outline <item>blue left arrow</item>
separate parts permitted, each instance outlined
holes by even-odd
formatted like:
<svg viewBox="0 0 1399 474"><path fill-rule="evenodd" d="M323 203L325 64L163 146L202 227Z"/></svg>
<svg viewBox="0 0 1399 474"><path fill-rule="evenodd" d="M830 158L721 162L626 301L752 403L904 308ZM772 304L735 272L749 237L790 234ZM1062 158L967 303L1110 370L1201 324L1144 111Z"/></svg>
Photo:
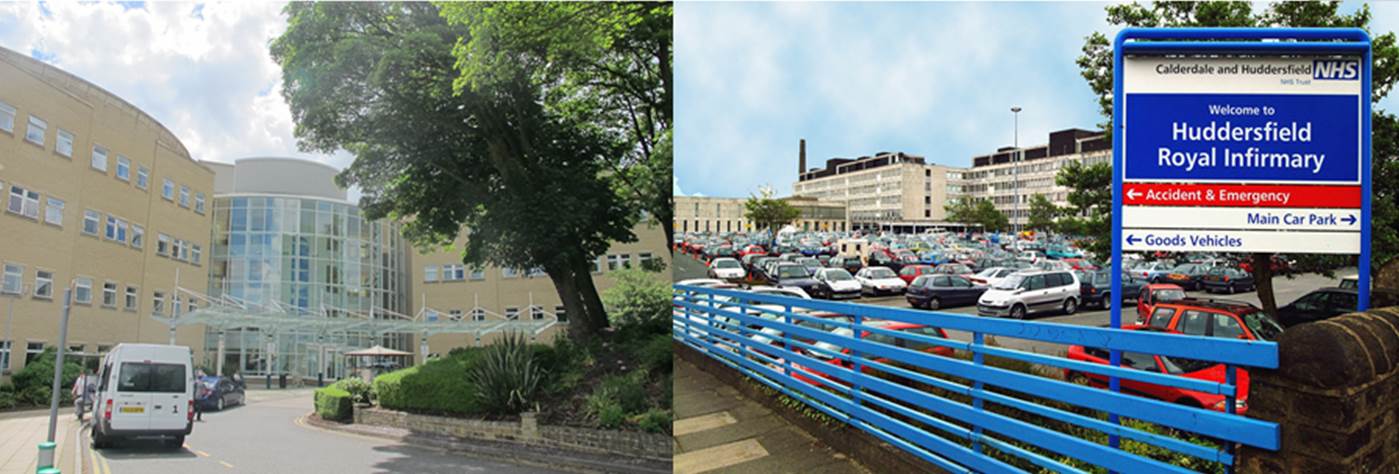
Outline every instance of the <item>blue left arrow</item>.
<svg viewBox="0 0 1399 474"><path fill-rule="evenodd" d="M1133 235L1129 235L1126 239L1128 245L1134 245L1136 242L1142 240L1139 238L1137 238Z"/></svg>

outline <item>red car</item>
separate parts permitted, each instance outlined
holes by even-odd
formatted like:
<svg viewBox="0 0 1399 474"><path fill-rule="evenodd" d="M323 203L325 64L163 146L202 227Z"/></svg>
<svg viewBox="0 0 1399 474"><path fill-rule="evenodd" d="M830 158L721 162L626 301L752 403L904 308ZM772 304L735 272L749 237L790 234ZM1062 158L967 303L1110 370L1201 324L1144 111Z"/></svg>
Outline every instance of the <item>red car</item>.
<svg viewBox="0 0 1399 474"><path fill-rule="evenodd" d="M1086 259L1078 258L1067 258L1062 260L1064 262L1070 265L1073 270L1089 271L1098 269L1099 268Z"/></svg>
<svg viewBox="0 0 1399 474"><path fill-rule="evenodd" d="M954 350L948 347L923 343L909 339L899 338L880 333L865 332L861 335L864 339L946 357L954 357ZM919 324L895 321L866 322L867 325L895 331L907 331L926 336L948 339L947 334L943 329ZM823 380L834 380L815 368L807 368L793 363L793 377L820 387ZM832 357L825 353L803 350L805 354L837 366L852 369L853 365L846 360ZM815 346L849 355L851 350L823 341L803 341ZM854 333L850 328L836 328L832 333L848 337ZM875 357L874 362L889 363L888 359ZM868 374L876 373L876 369L865 367L864 372Z"/></svg>
<svg viewBox="0 0 1399 474"><path fill-rule="evenodd" d="M923 274L929 274L934 272L934 268L932 265L920 264L910 264L902 267L898 273L898 276L907 284L911 284L914 279Z"/></svg>
<svg viewBox="0 0 1399 474"><path fill-rule="evenodd" d="M1284 259L1274 254L1270 259L1270 267L1272 274L1276 275L1289 273L1291 270L1290 264ZM1238 264L1238 268L1245 272L1252 273L1252 258L1243 258Z"/></svg>
<svg viewBox="0 0 1399 474"><path fill-rule="evenodd" d="M1212 362L1123 351L1121 360L1124 367L1220 383L1224 383L1226 379L1225 365ZM1118 379L1123 392L1178 404L1209 409L1222 412L1226 411L1226 399L1223 395L1211 394L1175 387L1170 387L1126 379ZM1110 361L1108 350L1074 345L1067 350L1069 359L1108 365ZM1065 369L1065 378L1071 382L1102 388L1108 387L1108 377L1100 374L1086 373ZM1249 376L1246 370L1236 369L1237 398L1235 404L1235 413L1246 414L1249 386ZM1155 330L1144 326L1127 326L1123 330Z"/></svg>
<svg viewBox="0 0 1399 474"><path fill-rule="evenodd" d="M1174 284L1150 284L1143 287L1137 299L1137 324L1145 324L1152 307L1158 303L1177 301L1187 297L1184 288Z"/></svg>
<svg viewBox="0 0 1399 474"><path fill-rule="evenodd" d="M1172 302L1159 303L1154 306L1143 324L1156 329L1181 333L1189 335L1252 340L1275 341L1283 330L1280 324L1260 309L1250 304L1236 301L1184 299Z"/></svg>
<svg viewBox="0 0 1399 474"><path fill-rule="evenodd" d="M753 244L744 247L743 249L738 252L738 256L741 260L745 256L751 254L766 255L767 253L766 249L759 245Z"/></svg>

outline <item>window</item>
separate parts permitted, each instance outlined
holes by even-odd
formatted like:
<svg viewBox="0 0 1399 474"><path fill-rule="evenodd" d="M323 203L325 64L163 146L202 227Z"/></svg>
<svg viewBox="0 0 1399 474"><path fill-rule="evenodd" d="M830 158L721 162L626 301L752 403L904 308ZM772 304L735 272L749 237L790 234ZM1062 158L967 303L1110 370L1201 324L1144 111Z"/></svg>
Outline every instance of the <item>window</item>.
<svg viewBox="0 0 1399 474"><path fill-rule="evenodd" d="M188 389L189 379L185 365L162 363L130 362L122 362L117 380L117 392L130 392L181 393Z"/></svg>
<svg viewBox="0 0 1399 474"><path fill-rule="evenodd" d="M13 134L14 128L14 123L16 115L16 109L9 105L3 102L0 102L0 130ZM8 367L8 365L0 366L1 367Z"/></svg>
<svg viewBox="0 0 1399 474"><path fill-rule="evenodd" d="M482 268L473 268L469 278L474 281L481 281L485 279L485 270Z"/></svg>
<svg viewBox="0 0 1399 474"><path fill-rule="evenodd" d="M10 366L11 341L7 340L0 340L0 370L8 370Z"/></svg>
<svg viewBox="0 0 1399 474"><path fill-rule="evenodd" d="M23 270L23 266L16 264L5 263L3 267L3 280L0 280L0 292L7 294L18 294L22 292Z"/></svg>
<svg viewBox="0 0 1399 474"><path fill-rule="evenodd" d="M172 257L179 260L183 260L187 259L187 251L184 240L179 239L174 239L171 254Z"/></svg>
<svg viewBox="0 0 1399 474"><path fill-rule="evenodd" d="M179 204L181 207L190 208L190 189L186 186L182 185L179 189Z"/></svg>
<svg viewBox="0 0 1399 474"><path fill-rule="evenodd" d="M1168 329L1173 315L1175 311L1173 308L1166 307L1162 307L1156 309L1152 314L1149 323L1151 327L1161 329Z"/></svg>
<svg viewBox="0 0 1399 474"><path fill-rule="evenodd" d="M158 235L157 254L163 256L169 256L171 240L170 237L162 233Z"/></svg>
<svg viewBox="0 0 1399 474"><path fill-rule="evenodd" d="M126 221L108 214L106 223L105 236L107 240L126 243L127 225Z"/></svg>
<svg viewBox="0 0 1399 474"><path fill-rule="evenodd" d="M486 321L486 311L482 308L477 307L471 310L472 320L475 321Z"/></svg>
<svg viewBox="0 0 1399 474"><path fill-rule="evenodd" d="M44 146L47 123L43 120L30 114L25 139L30 142L40 146Z"/></svg>
<svg viewBox="0 0 1399 474"><path fill-rule="evenodd" d="M84 277L79 277L75 279L74 298L75 302L82 304L90 304L92 300L92 283L90 278Z"/></svg>
<svg viewBox="0 0 1399 474"><path fill-rule="evenodd" d="M1212 336L1218 338L1239 339L1244 333L1242 328L1237 319L1229 315L1215 313L1213 317L1214 326Z"/></svg>
<svg viewBox="0 0 1399 474"><path fill-rule="evenodd" d="M1182 333L1189 335L1201 336L1205 335L1206 330L1209 320L1209 314L1199 311L1185 311L1181 318L1177 329Z"/></svg>
<svg viewBox="0 0 1399 474"><path fill-rule="evenodd" d="M459 264L442 265L442 273L441 277L442 281L460 281L464 280L464 266Z"/></svg>
<svg viewBox="0 0 1399 474"><path fill-rule="evenodd" d="M137 165L136 186L141 189L144 190L148 188L149 180L149 171L144 165Z"/></svg>
<svg viewBox="0 0 1399 474"><path fill-rule="evenodd" d="M107 169L108 150L102 147L94 145L91 156L91 168L101 171L105 173Z"/></svg>
<svg viewBox="0 0 1399 474"><path fill-rule="evenodd" d="M122 155L118 155L117 159L116 174L116 178L123 181L130 181L130 166L131 164L130 159Z"/></svg>
<svg viewBox="0 0 1399 474"><path fill-rule="evenodd" d="M555 307L555 316L558 322L567 322L566 312L566 308L561 305Z"/></svg>
<svg viewBox="0 0 1399 474"><path fill-rule="evenodd" d="M173 200L174 198L175 187L174 182L167 178L163 180L162 197L167 200Z"/></svg>
<svg viewBox="0 0 1399 474"><path fill-rule="evenodd" d="M545 313L542 307L531 307L530 310L532 320L543 320L545 317Z"/></svg>
<svg viewBox="0 0 1399 474"><path fill-rule="evenodd" d="M202 258L202 249L200 245L196 244L190 244L188 247L190 251L190 262L196 265L200 265Z"/></svg>
<svg viewBox="0 0 1399 474"><path fill-rule="evenodd" d="M643 268L652 263L656 259L652 253L648 252L643 252L638 254L638 264L642 266Z"/></svg>
<svg viewBox="0 0 1399 474"><path fill-rule="evenodd" d="M617 254L615 255L607 255L607 267L609 271L614 271L623 268L630 268L630 254Z"/></svg>
<svg viewBox="0 0 1399 474"><path fill-rule="evenodd" d="M26 348L25 361L26 365L30 363L42 353L44 349L44 343L40 342L28 342Z"/></svg>
<svg viewBox="0 0 1399 474"><path fill-rule="evenodd" d="M152 313L156 315L164 315L165 297L163 292L159 291L155 291L153 294L153 298Z"/></svg>
<svg viewBox="0 0 1399 474"><path fill-rule="evenodd" d="M205 210L206 199L204 193L200 192L195 194L195 212L199 214L204 214Z"/></svg>
<svg viewBox="0 0 1399 474"><path fill-rule="evenodd" d="M431 265L424 267L424 282L438 282L437 272L438 274L438 266L434 265Z"/></svg>
<svg viewBox="0 0 1399 474"><path fill-rule="evenodd" d="M507 279L519 277L519 270L512 268L506 267L501 269L502 271L502 277Z"/></svg>
<svg viewBox="0 0 1399 474"><path fill-rule="evenodd" d="M137 308L139 291L137 287L126 286L124 293L124 307L126 310L135 311Z"/></svg>
<svg viewBox="0 0 1399 474"><path fill-rule="evenodd" d="M102 305L108 307L115 307L117 302L117 283L109 281L103 283Z"/></svg>
<svg viewBox="0 0 1399 474"><path fill-rule="evenodd" d="M6 209L10 212L30 218L38 219L39 203L39 193L16 185L11 186L10 198Z"/></svg>
<svg viewBox="0 0 1399 474"><path fill-rule="evenodd" d="M596 274L602 272L602 265L603 257L599 257L593 260L593 264L592 273Z"/></svg>
<svg viewBox="0 0 1399 474"><path fill-rule="evenodd" d="M452 321L461 321L463 318L463 313L461 310L453 309L454 310L449 310L449 314L448 319Z"/></svg>
<svg viewBox="0 0 1399 474"><path fill-rule="evenodd" d="M59 155L70 158L72 157L74 142L74 136L72 133L62 129L58 129L55 150Z"/></svg>
<svg viewBox="0 0 1399 474"><path fill-rule="evenodd" d="M139 249L143 248L144 242L144 229L141 225L131 224L131 231L132 233L130 243L131 247Z"/></svg>
<svg viewBox="0 0 1399 474"><path fill-rule="evenodd" d="M542 276L547 275L542 267L536 267L531 269L527 273L528 277L533 278Z"/></svg>
<svg viewBox="0 0 1399 474"><path fill-rule="evenodd" d="M99 224L101 216L100 212L92 210L84 210L84 219L82 233L89 235L96 236L99 231Z"/></svg>
<svg viewBox="0 0 1399 474"><path fill-rule="evenodd" d="M53 197L49 197L47 200L45 212L45 221L50 224L62 227L63 216L63 212L65 204L63 200Z"/></svg>
<svg viewBox="0 0 1399 474"><path fill-rule="evenodd" d="M53 272L42 270L36 270L34 292L34 297L48 299L52 299L53 283Z"/></svg>
<svg viewBox="0 0 1399 474"><path fill-rule="evenodd" d="M508 320L517 320L519 315L520 309L517 307L508 307L505 311L505 318Z"/></svg>

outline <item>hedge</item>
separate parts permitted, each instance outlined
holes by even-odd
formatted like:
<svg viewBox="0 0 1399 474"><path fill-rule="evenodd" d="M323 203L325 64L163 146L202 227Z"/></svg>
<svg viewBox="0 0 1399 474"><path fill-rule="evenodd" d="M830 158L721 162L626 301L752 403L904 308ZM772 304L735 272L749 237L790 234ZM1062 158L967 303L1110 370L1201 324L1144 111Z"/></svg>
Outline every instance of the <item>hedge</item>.
<svg viewBox="0 0 1399 474"><path fill-rule="evenodd" d="M373 381L373 389L379 405L389 409L422 413L472 415L480 414L483 410L475 401L474 387L467 381L467 369L480 354L480 350L467 350L454 353L447 357L431 360L424 364L377 376Z"/></svg>
<svg viewBox="0 0 1399 474"><path fill-rule="evenodd" d="M338 421L349 421L353 418L352 405L352 395L348 392L335 384L315 390L314 396L316 412L322 419Z"/></svg>

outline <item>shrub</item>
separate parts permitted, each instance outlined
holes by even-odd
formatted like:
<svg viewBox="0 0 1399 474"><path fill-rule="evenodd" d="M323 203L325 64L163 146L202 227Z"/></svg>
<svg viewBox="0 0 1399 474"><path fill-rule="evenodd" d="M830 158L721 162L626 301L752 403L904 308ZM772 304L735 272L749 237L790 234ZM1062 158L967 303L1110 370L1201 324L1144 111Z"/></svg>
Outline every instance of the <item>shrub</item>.
<svg viewBox="0 0 1399 474"><path fill-rule="evenodd" d="M370 384L357 377L351 377L339 381L332 385L349 393L355 402L370 403L371 388Z"/></svg>
<svg viewBox="0 0 1399 474"><path fill-rule="evenodd" d="M43 394L42 401L34 404L47 406L50 402L49 397L50 389L54 372L54 364L56 357L56 348L48 347L38 356L13 375L12 382L21 402L30 403L26 393L34 395L38 389L33 387L42 387ZM71 387L81 372L81 366L66 357L60 387L65 388L61 392L65 395L65 399L71 399L70 392L66 389Z"/></svg>
<svg viewBox="0 0 1399 474"><path fill-rule="evenodd" d="M482 352L478 347L473 349L460 351L443 358L434 359L420 365L380 375L374 379L371 389L382 407L397 410L437 414L456 414L471 415L482 412L475 402L474 391L466 377L467 369Z"/></svg>
<svg viewBox="0 0 1399 474"><path fill-rule="evenodd" d="M664 322L668 327L671 313L671 290L669 282L654 273L636 269L625 269L609 273L617 283L604 291L601 297L612 322L619 327L631 325L654 325L658 321Z"/></svg>
<svg viewBox="0 0 1399 474"><path fill-rule="evenodd" d="M0 410L12 408L17 405L18 402L14 393L0 390Z"/></svg>
<svg viewBox="0 0 1399 474"><path fill-rule="evenodd" d="M646 409L645 372L631 372L624 375L611 375L604 379L595 393L604 392L610 398L616 402L628 413L636 413Z"/></svg>
<svg viewBox="0 0 1399 474"><path fill-rule="evenodd" d="M314 400L316 412L322 419L338 421L350 421L353 415L352 408L352 397L351 393L334 385L318 389L314 393Z"/></svg>
<svg viewBox="0 0 1399 474"><path fill-rule="evenodd" d="M670 374L673 369L673 358L672 337L668 334L660 334L648 338L638 351L636 357L645 369L651 372L659 374Z"/></svg>
<svg viewBox="0 0 1399 474"><path fill-rule="evenodd" d="M595 363L591 352L585 347L575 343L565 336L559 336L552 346L537 345L536 356L545 375L544 379L541 383L541 392L547 396L566 394L574 391L586 376L587 369Z"/></svg>
<svg viewBox="0 0 1399 474"><path fill-rule="evenodd" d="M480 407L493 414L516 414L531 407L543 376L543 370L536 358L536 348L530 345L527 338L521 333L510 333L486 348L483 353L467 371L467 380L474 388L473 394Z"/></svg>
<svg viewBox="0 0 1399 474"><path fill-rule="evenodd" d="M635 421L640 428L648 432L657 433L668 432L672 425L672 414L667 410L655 409L651 409L637 416Z"/></svg>

